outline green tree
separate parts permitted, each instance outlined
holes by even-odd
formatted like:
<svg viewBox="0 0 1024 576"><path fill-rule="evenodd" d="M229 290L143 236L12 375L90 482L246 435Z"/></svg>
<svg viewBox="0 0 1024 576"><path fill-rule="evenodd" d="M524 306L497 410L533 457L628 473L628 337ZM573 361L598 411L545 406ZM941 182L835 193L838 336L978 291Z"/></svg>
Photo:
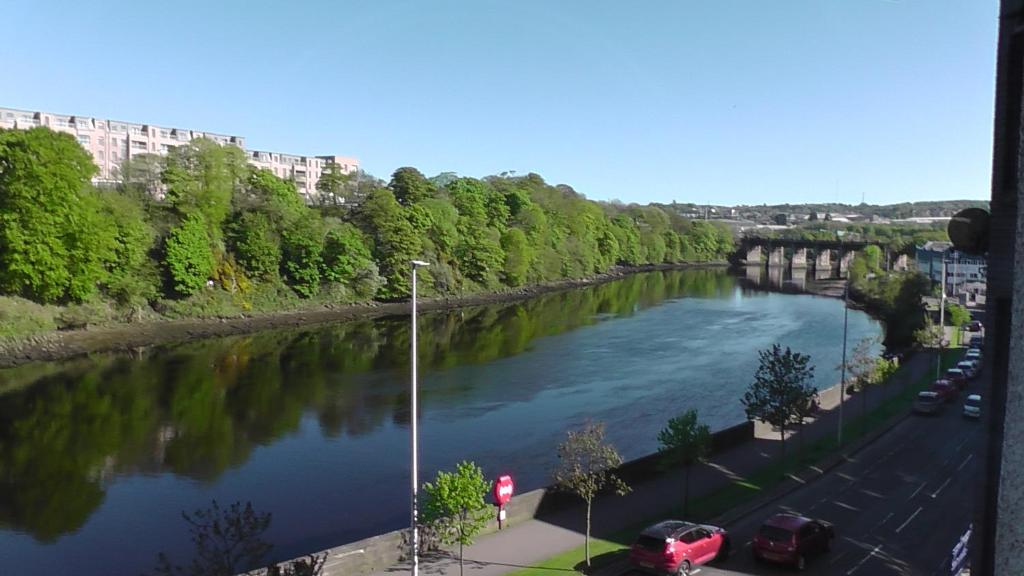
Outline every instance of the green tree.
<svg viewBox="0 0 1024 576"><path fill-rule="evenodd" d="M156 232L147 220L142 203L136 198L114 191L99 192L102 210L114 227L113 257L104 289L118 303L129 308L136 314L140 313L143 306L158 296L159 273L155 262L148 256L155 243Z"/></svg>
<svg viewBox="0 0 1024 576"><path fill-rule="evenodd" d="M559 462L554 474L555 482L559 487L580 497L586 504L585 559L588 569L591 565L590 544L592 503L597 494L606 488L613 488L618 495L625 495L630 488L620 479L612 473L613 469L622 464L622 458L614 447L605 441L605 429L603 423L589 422L582 429L568 431L566 440L559 445L557 451Z"/></svg>
<svg viewBox="0 0 1024 576"><path fill-rule="evenodd" d="M96 170L89 155L70 135L54 132L45 127L27 130L0 130L0 291L20 295L42 302L54 302L65 299L79 300L92 294L96 281L104 280L103 267L111 247L106 238L95 238L95 232L110 233L109 224L98 211L99 205L94 195L87 191L88 182ZM102 230L89 230L89 225L102 226Z"/></svg>
<svg viewBox="0 0 1024 576"><path fill-rule="evenodd" d="M971 321L971 316L969 311L963 306L956 304L946 304L946 314L949 319L949 324L959 329L966 324Z"/></svg>
<svg viewBox="0 0 1024 576"><path fill-rule="evenodd" d="M281 259L281 252L280 239L267 215L261 212L246 212L239 215L230 228L230 238L233 251L244 268L253 277L259 279L272 279L278 276Z"/></svg>
<svg viewBox="0 0 1024 576"><path fill-rule="evenodd" d="M501 242L501 247L504 252L505 258L503 270L503 278L505 283L510 286L519 286L525 283L531 260L531 248L525 234L517 228L511 228L502 235Z"/></svg>
<svg viewBox="0 0 1024 576"><path fill-rule="evenodd" d="M394 172L388 186L394 195L397 202L403 205L409 205L417 203L434 195L436 191L433 185L418 169L411 167L401 167Z"/></svg>
<svg viewBox="0 0 1024 576"><path fill-rule="evenodd" d="M861 394L862 404L862 422L866 425L867 421L866 417L868 406L868 392L869 388L883 381L879 379L878 364L879 359L873 351L876 340L872 338L863 338L855 347L851 355L847 361L846 370L850 387Z"/></svg>
<svg viewBox="0 0 1024 576"><path fill-rule="evenodd" d="M372 296L377 287L377 269L369 249L361 232L352 225L346 223L330 229L327 233L324 241L323 258L323 276L325 280L346 286L362 297Z"/></svg>
<svg viewBox="0 0 1024 576"><path fill-rule="evenodd" d="M159 576L231 576L257 568L273 546L264 539L264 533L270 526L272 516L268 513L257 513L248 501L243 508L241 502L236 502L226 509L222 509L214 499L210 508L196 510L193 514L181 513L188 526L192 542L195 546L194 557L188 565L173 565L165 554L159 554L155 573Z"/></svg>
<svg viewBox="0 0 1024 576"><path fill-rule="evenodd" d="M308 298L314 296L319 292L323 262L324 232L322 223L318 218L309 217L296 220L282 235L282 267L286 281L299 295Z"/></svg>
<svg viewBox="0 0 1024 576"><path fill-rule="evenodd" d="M472 462L464 461L457 464L454 472L439 471L434 482L423 484L423 520L435 529L442 543L449 545L458 544L460 576L463 572L463 547L472 544L474 539L485 527L491 515L489 506L485 499L490 486L481 469Z"/></svg>
<svg viewBox="0 0 1024 576"><path fill-rule="evenodd" d="M209 139L199 138L172 149L166 157L162 179L165 186L167 200L183 218L196 213L202 216L212 240L220 240L222 225L230 214L232 198L249 172L244 153L235 146L222 146Z"/></svg>
<svg viewBox="0 0 1024 576"><path fill-rule="evenodd" d="M411 292L409 262L421 256L421 242L414 229L404 214L402 206L398 203L390 190L382 189L371 193L359 208L357 215L357 220L373 242L372 252L385 282L378 292L379 296L387 299L407 296ZM425 280L430 276L426 269L421 277Z"/></svg>
<svg viewBox="0 0 1024 576"><path fill-rule="evenodd" d="M210 241L207 224L201 214L195 213L185 218L182 223L171 231L165 242L165 264L174 290L181 296L190 296L204 287L213 274L216 263L210 248Z"/></svg>
<svg viewBox="0 0 1024 576"><path fill-rule="evenodd" d="M350 184L353 179L353 174L345 172L340 165L334 162L328 162L324 168L316 185L316 189L318 193L318 199L321 204L332 205L336 205L344 203L348 194L348 189Z"/></svg>
<svg viewBox="0 0 1024 576"><path fill-rule="evenodd" d="M658 435L659 450L663 455L665 463L669 465L683 465L684 471L683 511L684 516L689 514L688 505L690 478L690 472L693 464L703 460L710 451L711 443L711 436L709 427L698 420L697 410L691 409L680 415L669 420L666 428L660 431Z"/></svg>
<svg viewBox="0 0 1024 576"><path fill-rule="evenodd" d="M785 433L787 428L802 421L806 409L817 397L817 391L811 384L814 372L814 366L810 365L810 357L793 351L787 346L784 351L779 344L774 344L771 348L759 352L759 366L753 381L741 400L748 419L763 421L778 429L780 433L782 462L785 463Z"/></svg>

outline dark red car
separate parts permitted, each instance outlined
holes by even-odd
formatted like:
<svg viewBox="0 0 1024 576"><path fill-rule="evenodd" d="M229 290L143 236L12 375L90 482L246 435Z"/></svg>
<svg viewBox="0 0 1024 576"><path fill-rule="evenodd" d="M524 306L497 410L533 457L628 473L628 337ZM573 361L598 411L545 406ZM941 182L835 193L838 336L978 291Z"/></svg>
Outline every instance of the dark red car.
<svg viewBox="0 0 1024 576"><path fill-rule="evenodd" d="M958 368L949 368L941 379L952 382L958 389L964 389L968 383L968 379L966 374Z"/></svg>
<svg viewBox="0 0 1024 576"><path fill-rule="evenodd" d="M827 522L789 514L778 514L767 519L762 525L752 542L752 551L755 559L794 565L797 569L802 570L806 567L807 558L830 550L832 541L835 536L833 526Z"/></svg>
<svg viewBox="0 0 1024 576"><path fill-rule="evenodd" d="M959 389L956 384L948 380L936 380L932 385L931 390L937 393L944 402L953 402L958 396Z"/></svg>
<svg viewBox="0 0 1024 576"><path fill-rule="evenodd" d="M641 570L659 574L688 575L693 567L708 563L713 560L727 557L730 549L730 541L727 533L723 528L707 525L701 525L675 520L666 520L643 530L631 548L629 558L632 565Z"/></svg>

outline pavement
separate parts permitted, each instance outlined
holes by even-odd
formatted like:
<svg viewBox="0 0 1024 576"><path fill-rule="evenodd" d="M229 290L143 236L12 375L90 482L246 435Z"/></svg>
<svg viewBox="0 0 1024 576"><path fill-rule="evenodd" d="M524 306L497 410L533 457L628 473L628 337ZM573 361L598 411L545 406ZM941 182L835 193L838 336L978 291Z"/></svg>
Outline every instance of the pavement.
<svg viewBox="0 0 1024 576"><path fill-rule="evenodd" d="M977 422L961 422L957 407L950 406L943 416L927 420L907 419L852 460L829 471L816 470L821 478L779 501L779 505L792 506L835 522L841 538L828 561L837 558L838 565L811 564L812 573L851 574L915 573L924 566L938 567L940 549L953 546L947 535L960 530L961 507L940 508L952 494L967 493L965 478L978 466L975 456L963 463L968 454L980 453L981 429ZM574 508L519 524L480 538L465 550L465 574L472 576L499 576L584 544L584 510ZM682 472L666 474L634 486L630 495L603 497L594 502L592 532L597 538L663 515L681 503ZM706 495L761 469L779 456L779 433L758 422L754 440L715 456L706 464L695 466L691 473L691 499ZM836 434L839 416L839 386L821 392L821 413L797 434L788 435L787 452L791 453L801 443ZM910 358L898 381L869 391L867 406L868 411L934 368L934 355L922 353ZM773 574L777 571L748 564L749 556L738 551L724 566L700 568L708 574ZM459 575L458 560L442 553L421 559L420 572L431 575ZM734 535L734 543L747 542L766 510L760 510L727 525ZM857 417L865 405L857 395L847 398L842 409L846 419ZM938 531L933 543L920 558L915 552L924 539L919 527ZM374 576L390 576L411 570L407 562L377 572ZM890 566L913 567L913 572L872 572L864 567ZM899 528L906 522L893 544L886 544L894 528ZM904 512L914 513L919 505L921 509L913 519ZM947 474L956 479L942 485ZM611 566L613 573L629 573ZM863 551L874 552L867 560Z"/></svg>

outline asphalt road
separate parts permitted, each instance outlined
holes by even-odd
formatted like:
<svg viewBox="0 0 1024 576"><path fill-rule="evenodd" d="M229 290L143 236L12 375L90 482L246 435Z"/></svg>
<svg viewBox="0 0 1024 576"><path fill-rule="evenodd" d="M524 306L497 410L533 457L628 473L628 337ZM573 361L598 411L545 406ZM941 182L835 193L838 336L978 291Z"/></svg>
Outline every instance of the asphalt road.
<svg viewBox="0 0 1024 576"><path fill-rule="evenodd" d="M972 519L974 479L982 469L979 459L983 452L984 429L983 422L964 418L961 413L962 399L969 393L985 393L987 370L937 416L910 416L870 446L813 483L728 526L735 551L727 561L700 567L692 573L707 576L731 574L769 575L794 573L792 568L755 563L748 544L764 518L782 510L833 522L837 534L830 553L808 560L806 574L852 575L948 575L952 550Z"/></svg>

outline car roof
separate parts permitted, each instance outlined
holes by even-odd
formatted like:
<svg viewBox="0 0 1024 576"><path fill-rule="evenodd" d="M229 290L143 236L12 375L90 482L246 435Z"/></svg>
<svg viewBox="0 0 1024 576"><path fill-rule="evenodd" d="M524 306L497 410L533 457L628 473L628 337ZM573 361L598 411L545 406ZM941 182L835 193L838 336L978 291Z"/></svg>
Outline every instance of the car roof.
<svg viewBox="0 0 1024 576"><path fill-rule="evenodd" d="M642 531L642 535L658 538L666 538L670 537L681 529L693 527L697 525L691 523L677 520L666 520L648 527Z"/></svg>
<svg viewBox="0 0 1024 576"><path fill-rule="evenodd" d="M792 514L777 514L765 520L763 524L766 526L771 526L793 531L812 521L805 517Z"/></svg>
<svg viewBox="0 0 1024 576"><path fill-rule="evenodd" d="M981 400L981 396L977 394L972 394L967 396L966 400L976 401L980 402Z"/></svg>
<svg viewBox="0 0 1024 576"><path fill-rule="evenodd" d="M933 391L922 391L918 393L918 397L921 398L931 398L933 399L938 397L937 393Z"/></svg>
<svg viewBox="0 0 1024 576"><path fill-rule="evenodd" d="M947 371L947 373L955 373L962 372L962 370L958 368L949 368Z"/></svg>

